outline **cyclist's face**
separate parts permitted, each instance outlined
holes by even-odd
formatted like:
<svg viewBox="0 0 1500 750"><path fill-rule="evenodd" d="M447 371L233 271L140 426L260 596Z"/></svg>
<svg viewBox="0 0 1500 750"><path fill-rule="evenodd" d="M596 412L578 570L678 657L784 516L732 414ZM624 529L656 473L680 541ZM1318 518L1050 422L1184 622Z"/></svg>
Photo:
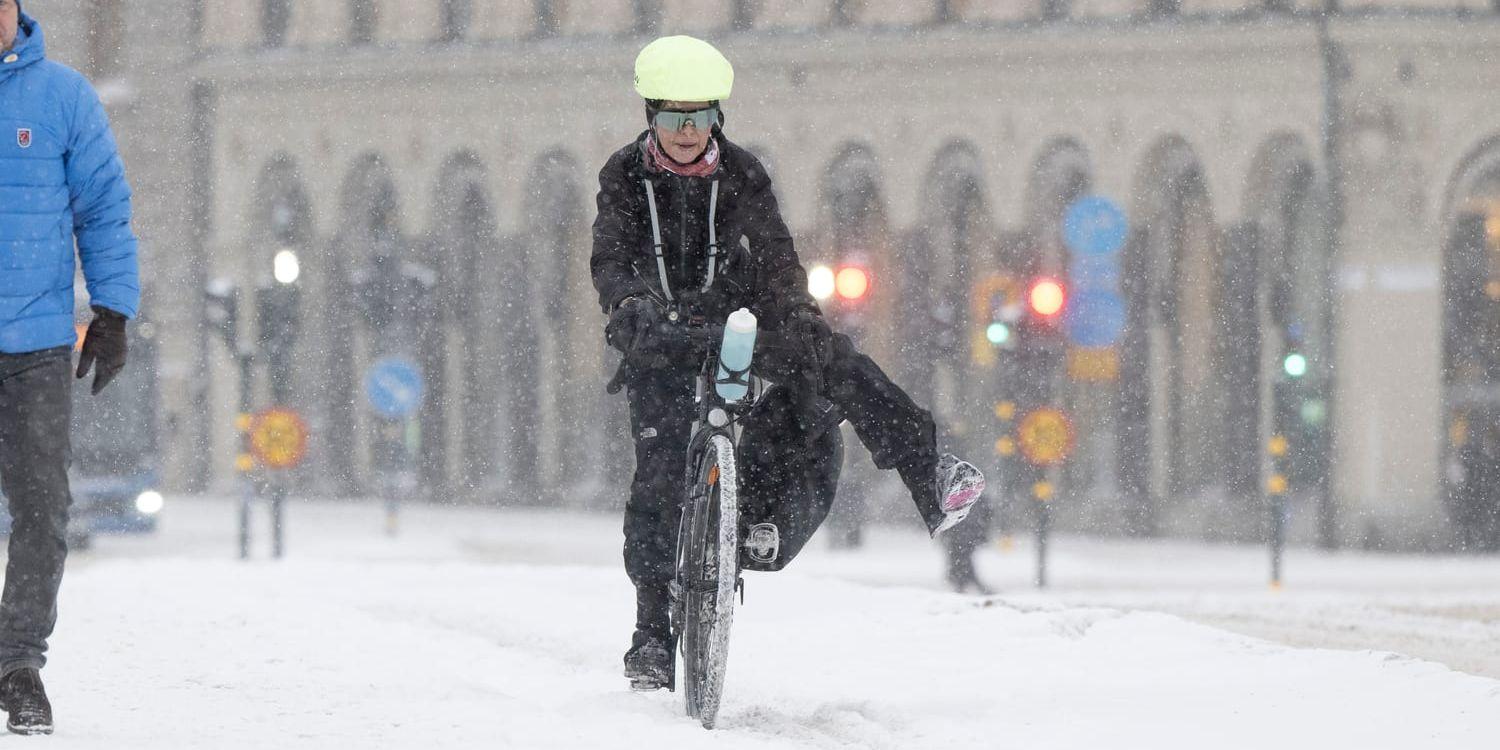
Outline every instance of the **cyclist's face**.
<svg viewBox="0 0 1500 750"><path fill-rule="evenodd" d="M674 132L659 126L654 126L657 141L669 157L680 163L690 163L697 159L706 149L711 129L700 130L689 122L680 130ZM709 102L666 101L662 109L676 111L694 111L703 109L709 106Z"/></svg>
<svg viewBox="0 0 1500 750"><path fill-rule="evenodd" d="M0 54L9 51L12 47L17 36L19 20L19 9L15 0L0 0Z"/></svg>

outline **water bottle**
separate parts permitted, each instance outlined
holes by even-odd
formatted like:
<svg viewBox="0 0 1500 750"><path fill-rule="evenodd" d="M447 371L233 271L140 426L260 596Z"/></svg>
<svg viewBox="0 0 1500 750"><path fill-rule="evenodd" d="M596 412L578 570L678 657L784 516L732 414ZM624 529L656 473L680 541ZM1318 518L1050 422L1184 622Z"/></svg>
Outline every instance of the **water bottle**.
<svg viewBox="0 0 1500 750"><path fill-rule="evenodd" d="M748 373L751 363L757 331L757 319L748 309L742 308L729 315L725 325L716 376L716 391L726 402L737 402L745 397L748 391ZM732 371L740 374L738 379L745 382L728 382Z"/></svg>

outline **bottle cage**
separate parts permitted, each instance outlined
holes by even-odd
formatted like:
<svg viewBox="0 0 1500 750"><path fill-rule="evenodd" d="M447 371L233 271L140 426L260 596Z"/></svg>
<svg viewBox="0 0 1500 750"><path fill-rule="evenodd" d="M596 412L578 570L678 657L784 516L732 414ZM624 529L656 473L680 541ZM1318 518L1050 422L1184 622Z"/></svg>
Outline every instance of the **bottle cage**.
<svg viewBox="0 0 1500 750"><path fill-rule="evenodd" d="M752 383L750 377L750 369L748 368L741 370L733 370L723 365L721 360L715 369L723 368L726 377L721 378L715 377L714 382L715 386L722 385L744 385L747 389L747 393L751 389Z"/></svg>

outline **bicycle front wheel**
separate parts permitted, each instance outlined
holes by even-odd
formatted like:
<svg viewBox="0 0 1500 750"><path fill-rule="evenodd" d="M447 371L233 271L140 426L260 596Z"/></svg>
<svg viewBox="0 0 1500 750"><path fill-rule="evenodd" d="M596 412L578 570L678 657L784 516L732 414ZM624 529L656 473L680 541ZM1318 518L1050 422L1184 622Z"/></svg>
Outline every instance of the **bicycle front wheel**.
<svg viewBox="0 0 1500 750"><path fill-rule="evenodd" d="M733 445L726 436L716 435L709 439L699 457L688 492L678 543L677 589L681 598L674 611L683 661L686 712L711 730L715 723L724 684L729 635L732 624L738 572L738 483Z"/></svg>

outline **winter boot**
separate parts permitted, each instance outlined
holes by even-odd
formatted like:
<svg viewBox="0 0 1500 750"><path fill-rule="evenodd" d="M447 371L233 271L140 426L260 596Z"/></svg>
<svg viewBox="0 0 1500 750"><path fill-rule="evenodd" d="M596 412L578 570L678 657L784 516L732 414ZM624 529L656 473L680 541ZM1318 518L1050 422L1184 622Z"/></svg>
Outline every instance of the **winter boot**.
<svg viewBox="0 0 1500 750"><path fill-rule="evenodd" d="M952 570L948 572L947 577L950 586L955 593L963 594L971 590L981 596L991 596L996 592L978 578L972 567L966 569Z"/></svg>
<svg viewBox="0 0 1500 750"><path fill-rule="evenodd" d="M985 485L984 475L977 467L950 454L945 454L939 459L936 469L936 484L939 506L944 516L929 530L933 537L955 526L966 518L975 503L980 501Z"/></svg>
<svg viewBox="0 0 1500 750"><path fill-rule="evenodd" d="M53 730L52 710L36 668L25 667L14 671L0 679L0 704L9 714L7 725L10 732L23 735L51 734Z"/></svg>
<svg viewBox="0 0 1500 750"><path fill-rule="evenodd" d="M633 645L624 656L624 675L631 680L631 689L637 691L650 691L666 688L670 690L674 688L675 658L668 638L637 630L633 637Z"/></svg>

